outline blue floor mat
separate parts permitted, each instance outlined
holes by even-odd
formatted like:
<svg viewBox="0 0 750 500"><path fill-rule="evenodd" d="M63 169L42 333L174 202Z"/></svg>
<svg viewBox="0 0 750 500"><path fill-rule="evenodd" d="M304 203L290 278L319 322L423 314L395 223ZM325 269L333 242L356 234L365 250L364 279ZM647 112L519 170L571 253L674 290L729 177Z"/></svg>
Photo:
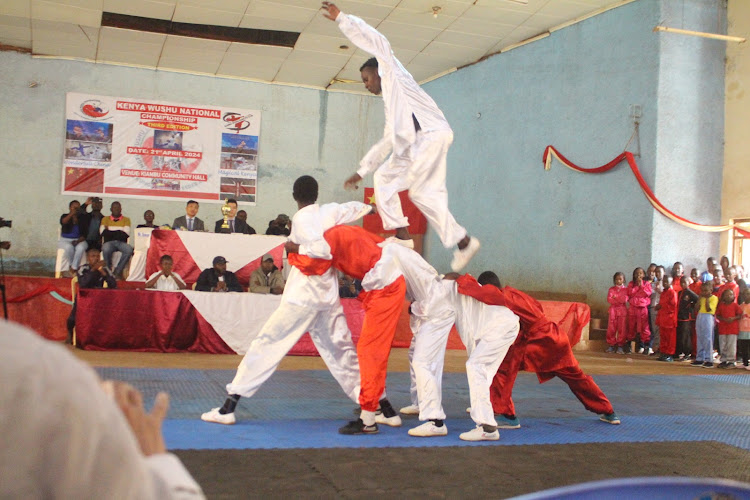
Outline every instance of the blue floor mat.
<svg viewBox="0 0 750 500"><path fill-rule="evenodd" d="M475 426L465 411L470 402L465 373L445 373L443 381L443 402L450 434L443 438L414 438L407 435L407 429L420 424L415 417L405 418L402 428L380 427L380 434L373 436L341 436L336 429L353 418L354 404L346 397L330 374L323 370L281 371L274 374L253 397L241 400L236 413L238 423L231 427L199 421L200 414L223 403L226 396L225 386L234 376L234 370L209 370L98 368L101 377L128 381L140 389L149 402L160 389L171 395L170 415L163 428L170 449L382 447L478 445L460 441L457 435ZM750 390L750 374L677 376L596 376L595 380L612 402L623 423L620 427L606 424L584 409L562 381L555 379L540 385L534 374L520 373L514 387L514 400L522 429L501 431L501 441L481 445L562 444L604 442L700 441L713 440L750 450ZM409 373L393 373L388 375L388 397L396 408L409 404Z"/></svg>

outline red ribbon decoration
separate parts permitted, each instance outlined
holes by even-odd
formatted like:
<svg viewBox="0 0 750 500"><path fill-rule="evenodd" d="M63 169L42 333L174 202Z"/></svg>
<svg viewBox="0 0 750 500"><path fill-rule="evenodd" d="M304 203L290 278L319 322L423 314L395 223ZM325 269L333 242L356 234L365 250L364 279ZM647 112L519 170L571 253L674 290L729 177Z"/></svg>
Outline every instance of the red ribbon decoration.
<svg viewBox="0 0 750 500"><path fill-rule="evenodd" d="M553 146L549 145L545 149L543 156L543 161L545 170L549 170L551 166L551 161L553 156L566 166L578 172L595 174L607 172L615 167L624 160L626 160L645 196L655 209L667 217L680 224L686 227L706 232L721 232L734 229L745 237L750 238L750 231L743 229L737 225L732 224L722 225L706 225L693 222L678 215L668 209L658 200L653 192L642 176L632 153L626 151L622 153L605 165L595 168L585 169L574 164L560 153Z"/></svg>

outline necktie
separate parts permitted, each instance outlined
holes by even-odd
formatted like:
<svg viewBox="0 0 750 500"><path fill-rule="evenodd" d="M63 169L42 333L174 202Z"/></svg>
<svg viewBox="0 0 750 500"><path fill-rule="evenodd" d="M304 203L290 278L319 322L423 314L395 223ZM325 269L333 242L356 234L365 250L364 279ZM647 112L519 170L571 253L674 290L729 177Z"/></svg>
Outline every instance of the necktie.
<svg viewBox="0 0 750 500"><path fill-rule="evenodd" d="M234 233L235 231L235 229L234 220L230 220L230 232Z"/></svg>
<svg viewBox="0 0 750 500"><path fill-rule="evenodd" d="M193 220L194 219L190 218L188 220L188 230L191 231L193 230Z"/></svg>

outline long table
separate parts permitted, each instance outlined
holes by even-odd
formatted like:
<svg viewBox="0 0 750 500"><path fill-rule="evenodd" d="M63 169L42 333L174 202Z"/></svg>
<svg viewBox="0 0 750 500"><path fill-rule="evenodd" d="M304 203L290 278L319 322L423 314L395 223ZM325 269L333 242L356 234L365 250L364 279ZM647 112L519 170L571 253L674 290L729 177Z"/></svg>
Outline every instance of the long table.
<svg viewBox="0 0 750 500"><path fill-rule="evenodd" d="M283 245L287 238L282 236L253 235L179 231L144 228L137 228L134 235L134 254L131 261L128 281L146 281L148 277L159 269L159 261L162 255L170 255L174 262L174 271L188 283L194 283L203 269L212 267L212 259L220 254L227 259L227 269L235 273L242 284L247 286L250 274L259 267L262 256L267 253L271 253L278 268L284 268Z"/></svg>
<svg viewBox="0 0 750 500"><path fill-rule="evenodd" d="M150 352L185 352L227 354L243 354L280 302L281 296L249 293L213 293L188 290L183 291L80 289L76 317L76 338L78 347L88 350L126 350ZM342 299L342 304L353 339L358 339L365 314L358 299ZM318 355L309 335L305 335L289 353L295 355Z"/></svg>

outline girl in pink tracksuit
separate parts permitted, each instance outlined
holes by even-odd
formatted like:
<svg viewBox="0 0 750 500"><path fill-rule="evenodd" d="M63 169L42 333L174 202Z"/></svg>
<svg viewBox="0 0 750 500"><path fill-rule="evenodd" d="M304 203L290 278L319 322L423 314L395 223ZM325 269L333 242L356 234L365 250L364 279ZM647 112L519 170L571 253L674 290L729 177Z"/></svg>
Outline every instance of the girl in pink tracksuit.
<svg viewBox="0 0 750 500"><path fill-rule="evenodd" d="M623 348L628 338L627 323L627 313L628 289L625 285L625 275L621 272L616 272L613 277L614 286L609 289L607 300L610 304L608 325L606 339L609 346L606 352L611 353L616 349L618 354L624 354Z"/></svg>
<svg viewBox="0 0 750 500"><path fill-rule="evenodd" d="M651 335L648 316L648 307L650 304L650 297L652 293L651 283L645 280L645 273L643 269L639 267L633 271L633 280L628 284L627 293L630 306L628 310L628 338L625 347L626 354L631 352L631 342L636 339L638 333L641 342L645 345L649 344Z"/></svg>

